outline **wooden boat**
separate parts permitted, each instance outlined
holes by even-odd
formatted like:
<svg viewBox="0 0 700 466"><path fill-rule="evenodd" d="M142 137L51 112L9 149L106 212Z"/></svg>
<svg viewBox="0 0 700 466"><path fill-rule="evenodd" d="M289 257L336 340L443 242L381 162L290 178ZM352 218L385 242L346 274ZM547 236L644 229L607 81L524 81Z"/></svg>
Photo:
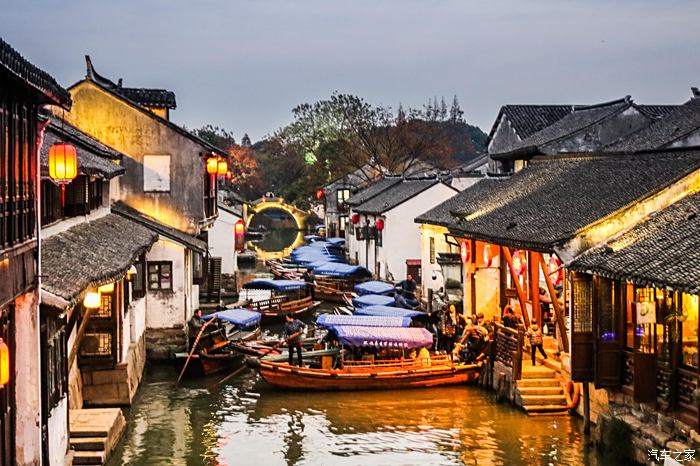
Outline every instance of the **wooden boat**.
<svg viewBox="0 0 700 466"><path fill-rule="evenodd" d="M205 330L199 341L197 350L189 358L189 352L179 352L174 354L174 366L179 373L187 363L186 371L183 375L187 377L197 377L206 376L234 368L243 364L245 355L235 350L232 346L232 342L243 342L258 339L261 333L260 324L261 317L259 313L240 309L231 309L204 316L205 320L217 319L219 327Z"/></svg>
<svg viewBox="0 0 700 466"><path fill-rule="evenodd" d="M453 362L448 355L432 355L430 360L409 359L378 361L344 361L339 369L320 369L291 366L283 362L274 362L252 358L247 358L247 363L258 371L263 379L268 383L279 388L294 390L330 391L353 390L380 390L430 387L462 384L474 382L478 379L482 363L470 364Z"/></svg>
<svg viewBox="0 0 700 466"><path fill-rule="evenodd" d="M312 299L310 292L306 283L298 280L279 280L257 279L243 285L240 295L241 299L249 300L247 308L260 313L265 319L279 318L289 315L298 315L309 311L317 307L321 303ZM268 291L262 300L260 291ZM258 291L257 295L251 291Z"/></svg>
<svg viewBox="0 0 700 466"><path fill-rule="evenodd" d="M380 390L429 387L462 384L478 380L482 363L465 363L453 361L449 355L433 354L428 357L422 356L416 358L360 361L340 361L338 367L314 368L295 367L282 362L274 362L251 358L246 360L249 365L257 370L263 379L275 387L292 390L334 391L351 390ZM340 325L333 329L340 344L352 347L373 347L379 349L413 349L431 347L433 340L432 334L423 328L347 326Z"/></svg>

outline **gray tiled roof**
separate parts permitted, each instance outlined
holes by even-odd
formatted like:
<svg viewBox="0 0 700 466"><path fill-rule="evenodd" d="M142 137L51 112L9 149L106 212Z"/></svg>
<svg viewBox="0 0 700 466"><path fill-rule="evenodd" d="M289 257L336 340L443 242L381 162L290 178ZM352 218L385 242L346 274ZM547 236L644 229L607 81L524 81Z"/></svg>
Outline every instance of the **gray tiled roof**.
<svg viewBox="0 0 700 466"><path fill-rule="evenodd" d="M696 193L685 198L660 211L635 227L606 244L589 250L574 260L569 267L574 270L627 281L647 286L670 287L677 290L700 295L700 234L700 194Z"/></svg>
<svg viewBox="0 0 700 466"><path fill-rule="evenodd" d="M65 142L73 144L76 149L78 160L78 168L79 174L109 179L124 173L125 169L113 161L122 159L122 154L106 146L69 124L52 118L44 134L44 138L40 153L42 177L48 176L48 155L50 148L53 144Z"/></svg>
<svg viewBox="0 0 700 466"><path fill-rule="evenodd" d="M660 118L674 111L679 105L637 105L637 108L644 114L650 117L655 119Z"/></svg>
<svg viewBox="0 0 700 466"><path fill-rule="evenodd" d="M489 134L489 141L493 136L502 116L505 116L518 136L522 139L526 138L559 120L571 112L574 107L571 105L503 105Z"/></svg>
<svg viewBox="0 0 700 466"><path fill-rule="evenodd" d="M115 90L127 98L141 105L149 107L163 108L176 109L176 100L174 92L162 89L133 88L117 87Z"/></svg>
<svg viewBox="0 0 700 466"><path fill-rule="evenodd" d="M546 251L571 238L582 228L664 187L700 167L700 151L691 151L673 151L649 153L632 156L596 156L588 155L545 157L532 160L528 167L499 182L481 182L463 191L461 206L452 212L464 217L457 230L475 238L500 244Z"/></svg>
<svg viewBox="0 0 700 466"><path fill-rule="evenodd" d="M69 92L57 83L53 77L28 61L6 42L0 38L0 68L4 69L30 85L50 99L59 104L65 108L70 108L72 102Z"/></svg>
<svg viewBox="0 0 700 466"><path fill-rule="evenodd" d="M79 224L59 233L42 240L41 256L42 264L42 289L61 297L70 302L75 300L83 291L121 278L142 253L148 250L157 239L158 235L144 226L118 215L110 214L96 220Z"/></svg>
<svg viewBox="0 0 700 466"><path fill-rule="evenodd" d="M415 223L421 223L442 226L455 229L459 229L459 217L451 213L458 210L462 207L465 200L471 199L473 195L467 188L466 190L458 193L454 196L439 204L433 208L415 218ZM477 184L487 184L498 183L506 178L485 178L477 182Z"/></svg>
<svg viewBox="0 0 700 466"><path fill-rule="evenodd" d="M671 112L649 125L621 140L606 147L606 150L614 152L630 152L659 149L670 145L678 139L700 128L700 99L694 98L682 105L677 107Z"/></svg>
<svg viewBox="0 0 700 466"><path fill-rule="evenodd" d="M411 179L404 179L399 183L397 183L366 202L353 208L354 212L369 214L381 214L392 209L433 186L442 182L435 178L431 178Z"/></svg>
<svg viewBox="0 0 700 466"><path fill-rule="evenodd" d="M363 190L351 196L347 202L348 205L353 206L357 206L371 199L387 189L401 182L402 178L398 176L391 177L387 177L380 179Z"/></svg>
<svg viewBox="0 0 700 466"><path fill-rule="evenodd" d="M585 107L578 107L572 112L563 117L557 121L511 147L508 153L534 150L544 145L569 136L601 121L633 105L629 97L619 100L597 105ZM500 154L492 154L492 156L498 157Z"/></svg>
<svg viewBox="0 0 700 466"><path fill-rule="evenodd" d="M171 239L189 248L202 253L207 253L207 243L197 238L182 231L162 223L154 219L127 205L120 201L112 205L112 211L144 226L164 237Z"/></svg>

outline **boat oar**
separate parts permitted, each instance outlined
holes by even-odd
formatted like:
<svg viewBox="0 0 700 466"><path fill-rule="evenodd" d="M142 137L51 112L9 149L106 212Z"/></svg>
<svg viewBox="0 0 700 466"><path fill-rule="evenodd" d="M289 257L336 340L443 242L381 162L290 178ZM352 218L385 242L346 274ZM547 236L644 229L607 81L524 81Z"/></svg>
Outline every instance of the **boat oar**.
<svg viewBox="0 0 700 466"><path fill-rule="evenodd" d="M243 366L239 368L230 374L228 375L218 382L217 381L217 386L220 385L229 380L238 374L242 371L248 367L244 364Z"/></svg>
<svg viewBox="0 0 700 466"><path fill-rule="evenodd" d="M272 351L276 349L283 344L301 335L305 331L301 330L293 334L278 342L271 347L264 353L256 357L260 359L268 354ZM316 325L309 325L305 330L317 327Z"/></svg>
<svg viewBox="0 0 700 466"><path fill-rule="evenodd" d="M177 381L178 385L180 381L190 361L190 360L198 345L201 337L204 331L216 318L212 318L203 325L198 334L193 344L187 359L178 377Z"/></svg>

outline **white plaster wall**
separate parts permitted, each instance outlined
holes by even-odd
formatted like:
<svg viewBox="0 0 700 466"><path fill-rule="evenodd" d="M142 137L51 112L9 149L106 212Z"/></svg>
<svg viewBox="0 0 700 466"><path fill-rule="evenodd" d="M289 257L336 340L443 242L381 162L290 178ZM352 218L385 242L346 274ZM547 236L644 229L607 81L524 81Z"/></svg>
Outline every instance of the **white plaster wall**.
<svg viewBox="0 0 700 466"><path fill-rule="evenodd" d="M172 291L146 291L146 327L154 329L170 328L184 324L188 314L187 306L191 304L189 300L190 294L186 290L186 250L183 246L161 237L153 246L146 256L146 261L172 261Z"/></svg>
<svg viewBox="0 0 700 466"><path fill-rule="evenodd" d="M427 296L427 290L431 288L436 291L444 286L444 277L440 265L438 264L437 259L440 253L446 253L450 251L449 246L445 240L444 234L431 227L424 225L420 225L421 243L421 266L423 279L421 288L423 296ZM435 263L430 264L430 238L433 237L435 242ZM435 280L431 279L434 273Z"/></svg>
<svg viewBox="0 0 700 466"><path fill-rule="evenodd" d="M385 223L382 247L378 247L377 260L382 263L382 278L388 278L389 273L393 275L394 280L404 279L406 274L406 267L405 263L407 259L421 259L421 246L419 225L414 222L414 218L421 213L433 208L456 194L455 190L443 184L439 183L426 190L409 200L389 211L384 213Z"/></svg>
<svg viewBox="0 0 700 466"><path fill-rule="evenodd" d="M129 315L129 342L138 342L141 337L144 333L146 329L146 297L130 302Z"/></svg>
<svg viewBox="0 0 700 466"><path fill-rule="evenodd" d="M208 243L210 254L215 257L222 257L222 274L232 274L236 271L235 248L235 234L234 227L236 222L242 218L222 209L219 209L219 215L213 226L208 232Z"/></svg>
<svg viewBox="0 0 700 466"><path fill-rule="evenodd" d="M15 365L13 369L13 375L15 382L15 423L16 461L18 465L28 465L39 464L41 459L41 450L40 415L41 411L40 382L40 338L38 321L39 307L38 293L35 289L22 295L15 300L14 324L15 340Z"/></svg>
<svg viewBox="0 0 700 466"><path fill-rule="evenodd" d="M460 191L462 191L474 185L478 182L485 178L483 177L468 176L470 177L456 177L452 179L451 184L452 187ZM484 170L485 172L486 163L484 166Z"/></svg>
<svg viewBox="0 0 700 466"><path fill-rule="evenodd" d="M64 464L67 450L68 450L68 433L67 429L68 415L68 397L63 397L56 407L51 410L49 415L48 422L49 450L49 465L60 465Z"/></svg>

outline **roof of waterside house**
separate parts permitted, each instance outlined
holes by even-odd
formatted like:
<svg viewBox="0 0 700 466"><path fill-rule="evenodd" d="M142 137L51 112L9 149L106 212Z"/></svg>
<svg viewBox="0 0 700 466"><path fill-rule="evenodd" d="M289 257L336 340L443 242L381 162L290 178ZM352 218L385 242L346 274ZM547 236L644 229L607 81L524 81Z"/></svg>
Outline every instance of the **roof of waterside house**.
<svg viewBox="0 0 700 466"><path fill-rule="evenodd" d="M554 246L574 237L580 229L647 197L700 167L700 150L675 150L625 156L583 154L534 158L526 168L499 182L480 182L463 191L460 207L451 212L463 218L457 230L469 237L502 245L550 252Z"/></svg>
<svg viewBox="0 0 700 466"><path fill-rule="evenodd" d="M684 198L667 207L606 244L590 249L578 257L568 267L574 270L598 275L609 278L628 281L645 286L670 287L677 290L700 295L700 234L700 193L695 193Z"/></svg>
<svg viewBox="0 0 700 466"><path fill-rule="evenodd" d="M508 121L518 137L522 140L550 125L572 112L573 105L504 105L501 108L492 127L488 137L487 145L494 135L497 128L504 116Z"/></svg>
<svg viewBox="0 0 700 466"><path fill-rule="evenodd" d="M104 91L129 104L146 115L176 132L220 156L228 158L228 151L217 147L167 119L161 117L144 107L144 105L119 92L119 86L110 80L99 75L94 69L89 56L86 55L87 71L85 80L80 81L68 88L73 89L81 83L87 81L92 83Z"/></svg>
<svg viewBox="0 0 700 466"><path fill-rule="evenodd" d="M144 106L158 108L176 109L176 100L174 92L163 89L131 88L120 87L117 88L117 92L123 95L127 98Z"/></svg>
<svg viewBox="0 0 700 466"><path fill-rule="evenodd" d="M471 199L473 195L468 189L458 193L454 196L441 203L429 210L421 214L414 219L416 223L442 226L451 229L458 229L460 217L452 213L453 212L460 209L465 200ZM488 183L499 183L505 178L485 178L477 182L477 184Z"/></svg>
<svg viewBox="0 0 700 466"><path fill-rule="evenodd" d="M162 223L121 202L117 202L110 207L114 213L124 216L154 231L160 235L184 245L203 254L207 252L207 243L197 238L182 231Z"/></svg>
<svg viewBox="0 0 700 466"><path fill-rule="evenodd" d="M438 178L419 178L415 179L407 178L396 184L364 203L354 208L355 212L367 214L381 214L388 211L409 200L426 190L442 182Z"/></svg>
<svg viewBox="0 0 700 466"><path fill-rule="evenodd" d="M700 98L693 98L656 121L623 139L606 147L606 151L631 153L638 151L658 149L672 145L676 141L691 133L700 129Z"/></svg>
<svg viewBox="0 0 700 466"><path fill-rule="evenodd" d="M217 204L219 210L222 210L241 218L243 217L242 205L232 205L222 201L219 201Z"/></svg>
<svg viewBox="0 0 700 466"><path fill-rule="evenodd" d="M42 264L42 289L73 303L77 300L83 291L122 278L141 254L148 250L159 236L152 230L122 216L109 214L96 220L79 224L65 231L42 240L41 256Z"/></svg>
<svg viewBox="0 0 700 466"><path fill-rule="evenodd" d="M7 71L34 88L53 102L67 109L71 108L71 97L67 90L60 86L54 78L28 61L18 52L0 37L0 67Z"/></svg>
<svg viewBox="0 0 700 466"><path fill-rule="evenodd" d="M50 147L54 144L68 142L72 144L76 149L78 161L78 170L79 174L109 179L125 173L125 168L114 162L122 159L122 154L104 145L66 122L62 122L54 118L50 118L49 124L44 133L44 138L40 153L40 157L42 177L48 177L48 158Z"/></svg>
<svg viewBox="0 0 700 466"><path fill-rule="evenodd" d="M388 176L377 181L361 191L351 196L347 202L348 205L353 206L357 206L371 199L386 190L402 181L402 177L398 176Z"/></svg>
<svg viewBox="0 0 700 466"><path fill-rule="evenodd" d="M634 105L627 95L625 98L585 107L577 107L570 113L552 124L524 139L511 147L509 151L490 154L494 158L502 158L517 154L536 154L541 146L570 136L582 130L600 122Z"/></svg>

